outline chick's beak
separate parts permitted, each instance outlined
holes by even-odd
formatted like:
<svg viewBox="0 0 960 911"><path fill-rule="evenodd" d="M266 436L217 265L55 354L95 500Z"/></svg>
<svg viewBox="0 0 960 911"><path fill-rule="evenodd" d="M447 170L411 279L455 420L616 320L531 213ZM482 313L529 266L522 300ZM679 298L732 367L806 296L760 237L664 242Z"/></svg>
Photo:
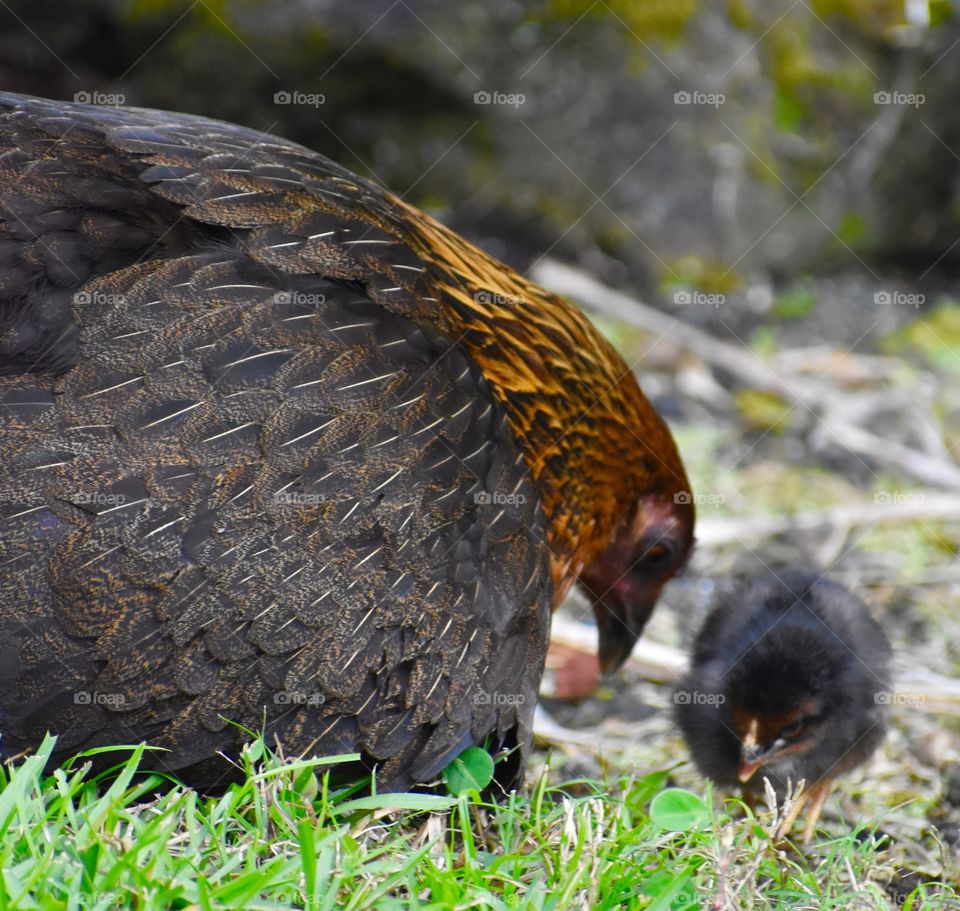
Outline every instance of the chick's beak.
<svg viewBox="0 0 960 911"><path fill-rule="evenodd" d="M759 719L753 718L741 742L741 749L738 773L738 778L741 783L745 783L750 780L762 764L770 751L758 743Z"/></svg>
<svg viewBox="0 0 960 911"><path fill-rule="evenodd" d="M745 783L750 780L763 763L766 753L762 748L752 745L743 744L741 752L738 774L738 778L741 783Z"/></svg>

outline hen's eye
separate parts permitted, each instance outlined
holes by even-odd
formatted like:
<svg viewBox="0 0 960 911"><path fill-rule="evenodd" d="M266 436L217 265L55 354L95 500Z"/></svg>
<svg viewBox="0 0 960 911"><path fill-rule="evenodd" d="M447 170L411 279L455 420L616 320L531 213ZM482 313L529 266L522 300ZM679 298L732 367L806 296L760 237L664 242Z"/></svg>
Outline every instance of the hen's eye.
<svg viewBox="0 0 960 911"><path fill-rule="evenodd" d="M672 549L668 545L661 543L653 545L644 552L640 560L641 564L644 568L650 568L654 569L664 567L672 561L673 555Z"/></svg>

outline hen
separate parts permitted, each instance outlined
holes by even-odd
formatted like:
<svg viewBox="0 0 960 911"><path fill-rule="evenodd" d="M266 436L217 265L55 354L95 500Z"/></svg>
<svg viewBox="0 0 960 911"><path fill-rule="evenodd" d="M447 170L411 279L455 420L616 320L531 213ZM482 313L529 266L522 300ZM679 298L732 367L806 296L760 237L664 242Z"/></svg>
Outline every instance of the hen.
<svg viewBox="0 0 960 911"><path fill-rule="evenodd" d="M767 777L782 800L789 782L805 781L805 790L782 825L781 834L788 832L806 802L811 803L803 840L809 841L834 778L864 762L884 739L891 648L881 628L854 594L814 573L794 570L751 580L716 606L697 635L689 673L675 691L676 718L699 770L722 786L740 786L750 804L763 794L763 780Z"/></svg>
<svg viewBox="0 0 960 911"><path fill-rule="evenodd" d="M288 754L360 753L387 789L429 780L468 745L515 748L501 775L511 783L523 769L553 607L578 580L595 602L603 664L611 670L627 657L665 582L681 567L691 547L693 516L685 473L667 428L642 394L630 370L579 311L521 277L392 194L302 147L246 128L176 113L88 106L0 93L0 747L7 758L33 749L47 729L59 735L58 758L87 747L145 740L170 751L152 762L205 786L223 774L217 751L236 752L248 728L280 741Z"/></svg>

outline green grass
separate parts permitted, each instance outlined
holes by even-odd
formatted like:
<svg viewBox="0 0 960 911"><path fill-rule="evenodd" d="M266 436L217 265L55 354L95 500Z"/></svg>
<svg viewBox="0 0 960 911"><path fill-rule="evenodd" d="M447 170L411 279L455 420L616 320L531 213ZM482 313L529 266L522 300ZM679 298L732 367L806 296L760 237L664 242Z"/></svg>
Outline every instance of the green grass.
<svg viewBox="0 0 960 911"><path fill-rule="evenodd" d="M601 784L582 780L551 787L544 776L528 791L497 804L481 801L476 792L450 797L417 794L357 796L357 790L335 790L329 786L322 759L285 764L257 742L244 754L245 780L218 797L206 797L154 775L135 775L144 748L125 750L112 777L100 781L86 774L81 758L70 768L43 775L52 740L34 757L2 775L0 795L0 908L139 909L306 908L311 909L424 908L447 909L649 909L653 911L736 908L837 909L850 907L855 894L861 909L892 907L881 886L885 868L883 839L857 830L820 844L808 855L770 843L771 819L750 814L734 801L716 811L712 798L667 788L668 771ZM905 909L960 909L957 893L927 884L898 904Z"/></svg>

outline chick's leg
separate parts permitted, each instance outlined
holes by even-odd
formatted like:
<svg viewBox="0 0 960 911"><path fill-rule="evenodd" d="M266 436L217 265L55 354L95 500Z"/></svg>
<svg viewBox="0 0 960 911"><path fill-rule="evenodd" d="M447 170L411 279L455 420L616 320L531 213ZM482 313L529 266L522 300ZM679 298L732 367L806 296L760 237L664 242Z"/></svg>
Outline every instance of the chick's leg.
<svg viewBox="0 0 960 911"><path fill-rule="evenodd" d="M810 807L801 841L805 845L809 843L826 800L831 790L833 783L831 779L824 779L816 784L811 791Z"/></svg>

